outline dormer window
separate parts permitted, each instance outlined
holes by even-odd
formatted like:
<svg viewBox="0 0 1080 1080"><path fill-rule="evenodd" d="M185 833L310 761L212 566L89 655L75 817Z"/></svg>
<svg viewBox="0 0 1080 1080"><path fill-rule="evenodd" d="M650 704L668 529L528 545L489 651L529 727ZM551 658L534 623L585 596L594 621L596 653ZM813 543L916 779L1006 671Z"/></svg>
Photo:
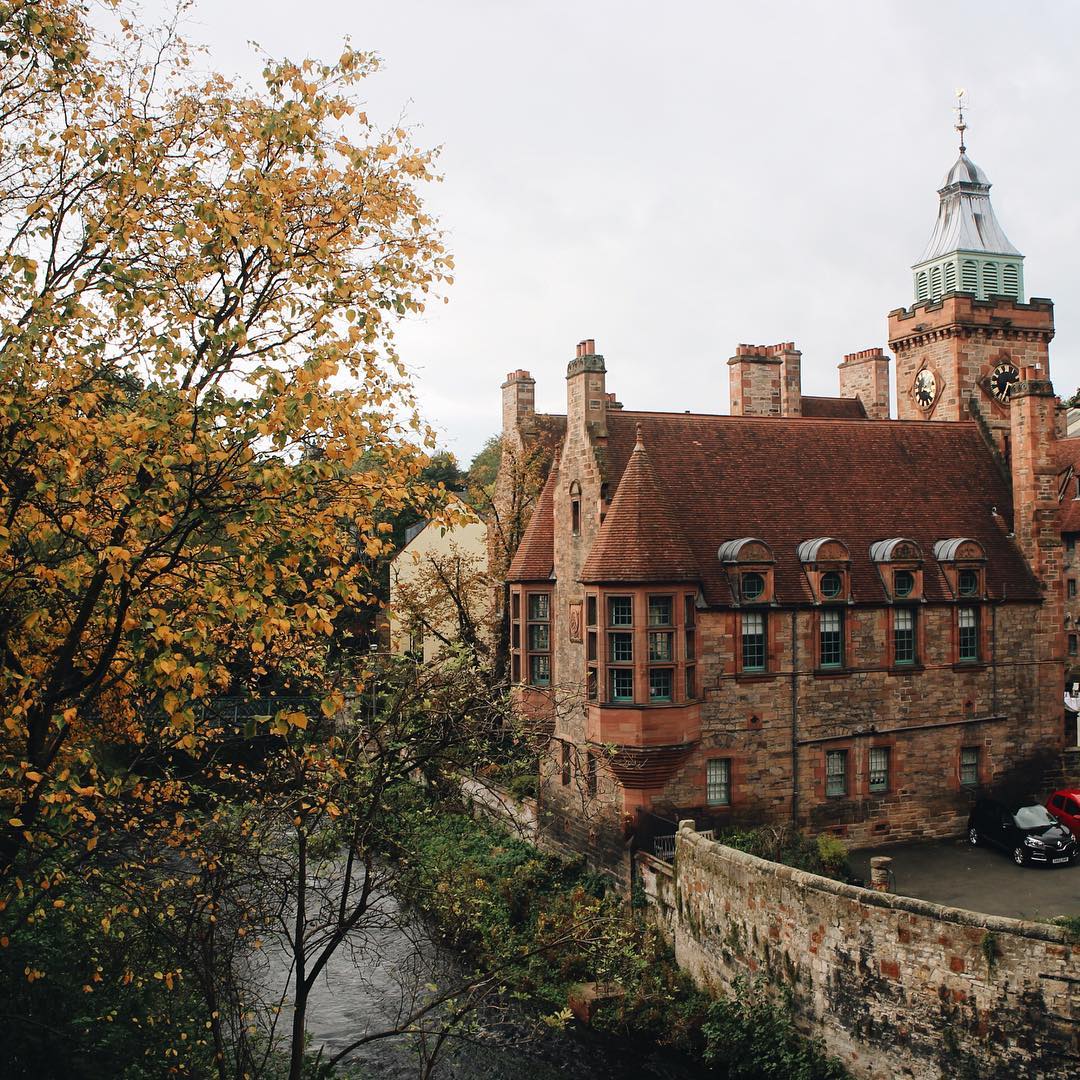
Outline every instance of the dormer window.
<svg viewBox="0 0 1080 1080"><path fill-rule="evenodd" d="M969 568L961 568L957 574L957 590L959 595L963 597L972 597L978 595L980 590L979 571Z"/></svg>
<svg viewBox="0 0 1080 1080"><path fill-rule="evenodd" d="M834 538L822 537L800 543L797 550L799 559L816 602L829 604L846 603L850 598L850 556L846 545Z"/></svg>
<svg viewBox="0 0 1080 1080"><path fill-rule="evenodd" d="M750 602L760 600L765 591L765 578L761 573L752 571L741 574L740 579L741 584L740 593L743 600Z"/></svg>
<svg viewBox="0 0 1080 1080"><path fill-rule="evenodd" d="M909 570L898 570L893 573L893 592L896 597L901 598L906 598L912 595L915 588L915 578L913 573Z"/></svg>
<svg viewBox="0 0 1080 1080"><path fill-rule="evenodd" d="M824 599L834 600L840 597L844 590L844 582L843 575L837 571L828 571L821 576L820 583L820 588L821 594Z"/></svg>
<svg viewBox="0 0 1080 1080"><path fill-rule="evenodd" d="M934 555L940 564L954 598L967 601L984 599L986 595L986 558L985 551L980 542L971 538L953 538L939 541L934 544Z"/></svg>
<svg viewBox="0 0 1080 1080"><path fill-rule="evenodd" d="M919 602L923 597L923 553L919 543L901 536L889 539L876 542L870 546L870 556L878 571L888 599L894 603Z"/></svg>
<svg viewBox="0 0 1080 1080"><path fill-rule="evenodd" d="M774 600L774 558L771 548L763 541L749 536L721 544L717 553L736 605L751 604L771 604Z"/></svg>

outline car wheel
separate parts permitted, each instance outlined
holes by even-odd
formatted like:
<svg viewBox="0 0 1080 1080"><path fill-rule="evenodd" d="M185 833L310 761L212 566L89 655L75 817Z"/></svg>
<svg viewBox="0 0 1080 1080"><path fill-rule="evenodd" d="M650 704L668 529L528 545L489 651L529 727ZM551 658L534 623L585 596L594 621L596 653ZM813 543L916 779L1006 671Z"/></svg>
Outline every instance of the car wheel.
<svg viewBox="0 0 1080 1080"><path fill-rule="evenodd" d="M977 829L973 826L968 829L968 839L971 846L978 846L979 842L979 834Z"/></svg>
<svg viewBox="0 0 1080 1080"><path fill-rule="evenodd" d="M1018 844L1014 849L1012 854L1013 860L1019 867L1025 865L1026 859L1026 854L1024 848Z"/></svg>

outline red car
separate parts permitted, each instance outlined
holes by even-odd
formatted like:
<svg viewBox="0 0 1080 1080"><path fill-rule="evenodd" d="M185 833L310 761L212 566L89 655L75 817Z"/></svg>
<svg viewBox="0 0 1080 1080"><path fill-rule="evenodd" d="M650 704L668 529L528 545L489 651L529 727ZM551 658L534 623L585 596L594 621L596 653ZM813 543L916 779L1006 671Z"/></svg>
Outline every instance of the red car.
<svg viewBox="0 0 1080 1080"><path fill-rule="evenodd" d="M1046 807L1049 812L1071 830L1075 835L1080 836L1080 789L1062 789L1051 795L1046 803Z"/></svg>

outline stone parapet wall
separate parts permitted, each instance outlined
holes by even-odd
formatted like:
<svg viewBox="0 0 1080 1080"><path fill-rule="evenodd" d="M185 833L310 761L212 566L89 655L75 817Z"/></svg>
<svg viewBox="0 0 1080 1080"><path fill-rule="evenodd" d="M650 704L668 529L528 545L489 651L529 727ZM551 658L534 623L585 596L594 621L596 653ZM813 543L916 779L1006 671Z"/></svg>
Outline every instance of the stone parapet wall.
<svg viewBox="0 0 1080 1080"><path fill-rule="evenodd" d="M643 876L662 925L671 927L678 962L701 986L725 993L736 992L736 979L758 976L790 989L796 1019L808 1032L820 1036L856 1077L879 1080L977 1076L984 1080L1063 1079L1080 1075L1080 948L1058 927L971 912L852 886L765 861L705 839L684 823L677 834L674 879L651 867Z"/></svg>

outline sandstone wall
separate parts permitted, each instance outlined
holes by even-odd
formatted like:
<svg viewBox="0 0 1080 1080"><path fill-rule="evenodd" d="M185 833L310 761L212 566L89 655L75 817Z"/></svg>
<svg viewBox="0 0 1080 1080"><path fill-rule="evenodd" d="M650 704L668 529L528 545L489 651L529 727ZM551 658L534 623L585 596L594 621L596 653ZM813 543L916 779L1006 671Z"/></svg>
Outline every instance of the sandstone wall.
<svg viewBox="0 0 1080 1080"><path fill-rule="evenodd" d="M796 1017L807 1030L820 1036L856 1077L872 1080L978 1077L982 1080L1063 1079L1080 1075L1080 945L1071 944L1063 930L1047 925L984 915L850 886L765 861L708 840L684 826L679 830L673 887L663 874L652 873L651 891L673 933L678 962L701 986L733 993L736 978L758 976L790 989Z"/></svg>

